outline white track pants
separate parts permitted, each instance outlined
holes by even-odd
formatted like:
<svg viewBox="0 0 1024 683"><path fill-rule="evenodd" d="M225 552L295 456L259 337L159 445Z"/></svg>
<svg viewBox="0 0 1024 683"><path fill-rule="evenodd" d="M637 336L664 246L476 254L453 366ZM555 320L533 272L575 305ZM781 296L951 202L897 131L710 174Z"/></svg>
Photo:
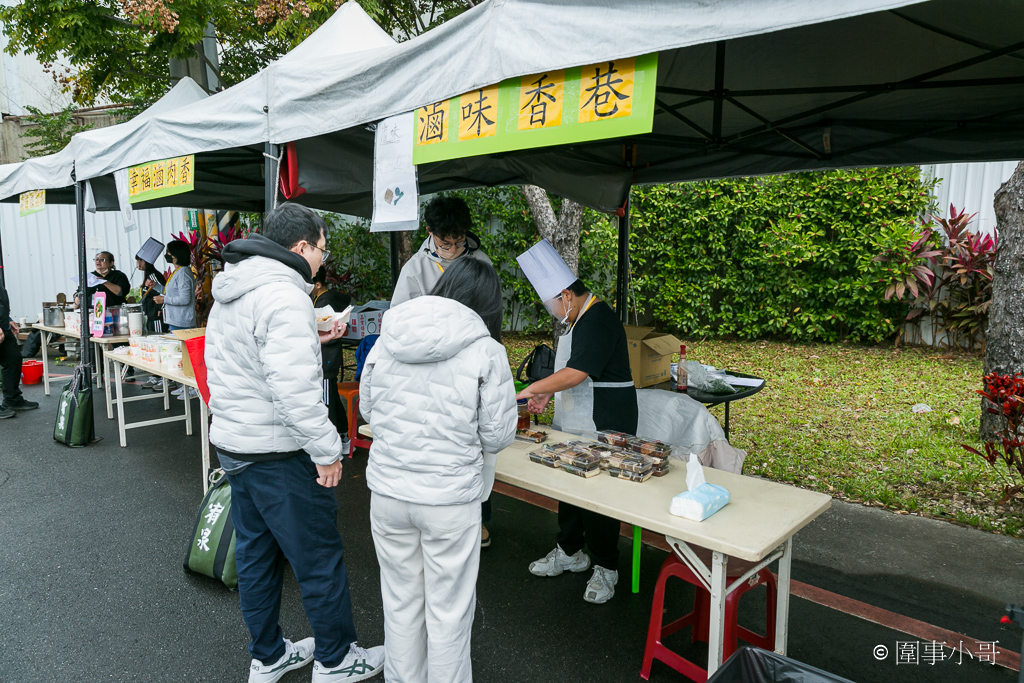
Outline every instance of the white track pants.
<svg viewBox="0 0 1024 683"><path fill-rule="evenodd" d="M475 596L480 554L481 514L479 501L467 504L436 506L413 504L373 493L371 501L371 526L381 573L381 585L385 622L385 679L390 683L471 683L472 673L470 640L475 608Z"/></svg>

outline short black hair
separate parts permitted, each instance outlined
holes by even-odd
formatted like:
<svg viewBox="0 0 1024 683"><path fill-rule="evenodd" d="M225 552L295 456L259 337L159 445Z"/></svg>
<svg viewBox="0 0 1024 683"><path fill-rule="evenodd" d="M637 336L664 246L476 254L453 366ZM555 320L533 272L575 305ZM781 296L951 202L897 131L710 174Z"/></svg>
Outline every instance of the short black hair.
<svg viewBox="0 0 1024 683"><path fill-rule="evenodd" d="M461 258L446 269L440 279L430 292L430 295L452 299L466 306L478 314L485 324L492 338L500 343L503 318L503 302L500 281L495 268L488 262L471 258Z"/></svg>
<svg viewBox="0 0 1024 683"><path fill-rule="evenodd" d="M301 241L305 241L315 247L321 236L326 235L326 224L321 216L305 206L288 202L281 205L267 214L261 232L262 236L289 250Z"/></svg>
<svg viewBox="0 0 1024 683"><path fill-rule="evenodd" d="M327 272L326 267L322 264L314 275L312 281L326 286Z"/></svg>
<svg viewBox="0 0 1024 683"><path fill-rule="evenodd" d="M425 207L424 218L428 231L443 240L463 238L473 225L471 214L465 201L456 197L436 197Z"/></svg>
<svg viewBox="0 0 1024 683"><path fill-rule="evenodd" d="M108 251L100 251L96 256L105 256L112 268L115 265L114 254Z"/></svg>
<svg viewBox="0 0 1024 683"><path fill-rule="evenodd" d="M586 286L581 280L577 279L571 284L567 288L572 294L576 296L580 296L586 294L590 291Z"/></svg>
<svg viewBox="0 0 1024 683"><path fill-rule="evenodd" d="M191 250L188 244L180 239L169 242L166 248L167 252L174 257L179 265L191 266Z"/></svg>

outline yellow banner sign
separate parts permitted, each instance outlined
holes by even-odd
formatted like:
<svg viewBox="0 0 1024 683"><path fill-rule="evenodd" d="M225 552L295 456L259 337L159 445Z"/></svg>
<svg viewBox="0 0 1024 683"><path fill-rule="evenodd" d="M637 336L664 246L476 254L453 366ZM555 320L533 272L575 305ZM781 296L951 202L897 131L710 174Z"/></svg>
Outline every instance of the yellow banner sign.
<svg viewBox="0 0 1024 683"><path fill-rule="evenodd" d="M194 154L152 162L131 167L128 171L129 200L132 204L191 191L194 187Z"/></svg>
<svg viewBox="0 0 1024 683"><path fill-rule="evenodd" d="M39 212L45 209L45 190L36 190L19 194L20 214L22 217Z"/></svg>

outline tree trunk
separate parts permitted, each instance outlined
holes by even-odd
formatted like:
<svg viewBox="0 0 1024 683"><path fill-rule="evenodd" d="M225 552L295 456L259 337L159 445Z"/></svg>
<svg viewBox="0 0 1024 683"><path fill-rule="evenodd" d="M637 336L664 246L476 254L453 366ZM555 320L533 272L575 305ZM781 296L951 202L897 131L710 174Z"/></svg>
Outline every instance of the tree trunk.
<svg viewBox="0 0 1024 683"><path fill-rule="evenodd" d="M415 247L412 242L413 231L400 231L398 234L398 246L399 268L403 267L411 259Z"/></svg>
<svg viewBox="0 0 1024 683"><path fill-rule="evenodd" d="M546 191L538 186L526 185L522 190L541 237L549 241L573 273L578 275L579 253L579 242L583 211L583 205L569 199L563 199L558 216L556 217ZM552 332L552 340L556 350L558 338L564 333L564 327L558 320L554 320Z"/></svg>
<svg viewBox="0 0 1024 683"><path fill-rule="evenodd" d="M1010 178L995 194L994 206L997 220L998 246L985 341L986 346L984 370L985 374L996 372L1003 374L1024 373L1024 162L1020 162ZM1000 416L988 413L986 400L982 399L980 436L987 441L993 440L995 430L1002 427Z"/></svg>

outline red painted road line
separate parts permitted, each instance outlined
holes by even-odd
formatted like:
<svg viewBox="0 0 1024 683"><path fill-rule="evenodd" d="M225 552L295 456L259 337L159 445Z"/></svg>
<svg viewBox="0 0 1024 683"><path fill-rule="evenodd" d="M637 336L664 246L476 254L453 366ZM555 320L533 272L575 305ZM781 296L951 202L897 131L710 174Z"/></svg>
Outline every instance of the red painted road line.
<svg viewBox="0 0 1024 683"><path fill-rule="evenodd" d="M804 583L792 580L790 590L792 595L841 612L909 635L925 643L937 642L948 644L947 648L975 657L979 655L979 642L985 642L951 631ZM493 491L551 511L557 511L557 501L547 497L499 482L495 482ZM1020 671L1021 657L1017 652L997 647L995 659L996 664L1014 671ZM671 550L662 536L644 530L642 538L643 543L667 552ZM632 526L622 523L621 535L632 538Z"/></svg>

